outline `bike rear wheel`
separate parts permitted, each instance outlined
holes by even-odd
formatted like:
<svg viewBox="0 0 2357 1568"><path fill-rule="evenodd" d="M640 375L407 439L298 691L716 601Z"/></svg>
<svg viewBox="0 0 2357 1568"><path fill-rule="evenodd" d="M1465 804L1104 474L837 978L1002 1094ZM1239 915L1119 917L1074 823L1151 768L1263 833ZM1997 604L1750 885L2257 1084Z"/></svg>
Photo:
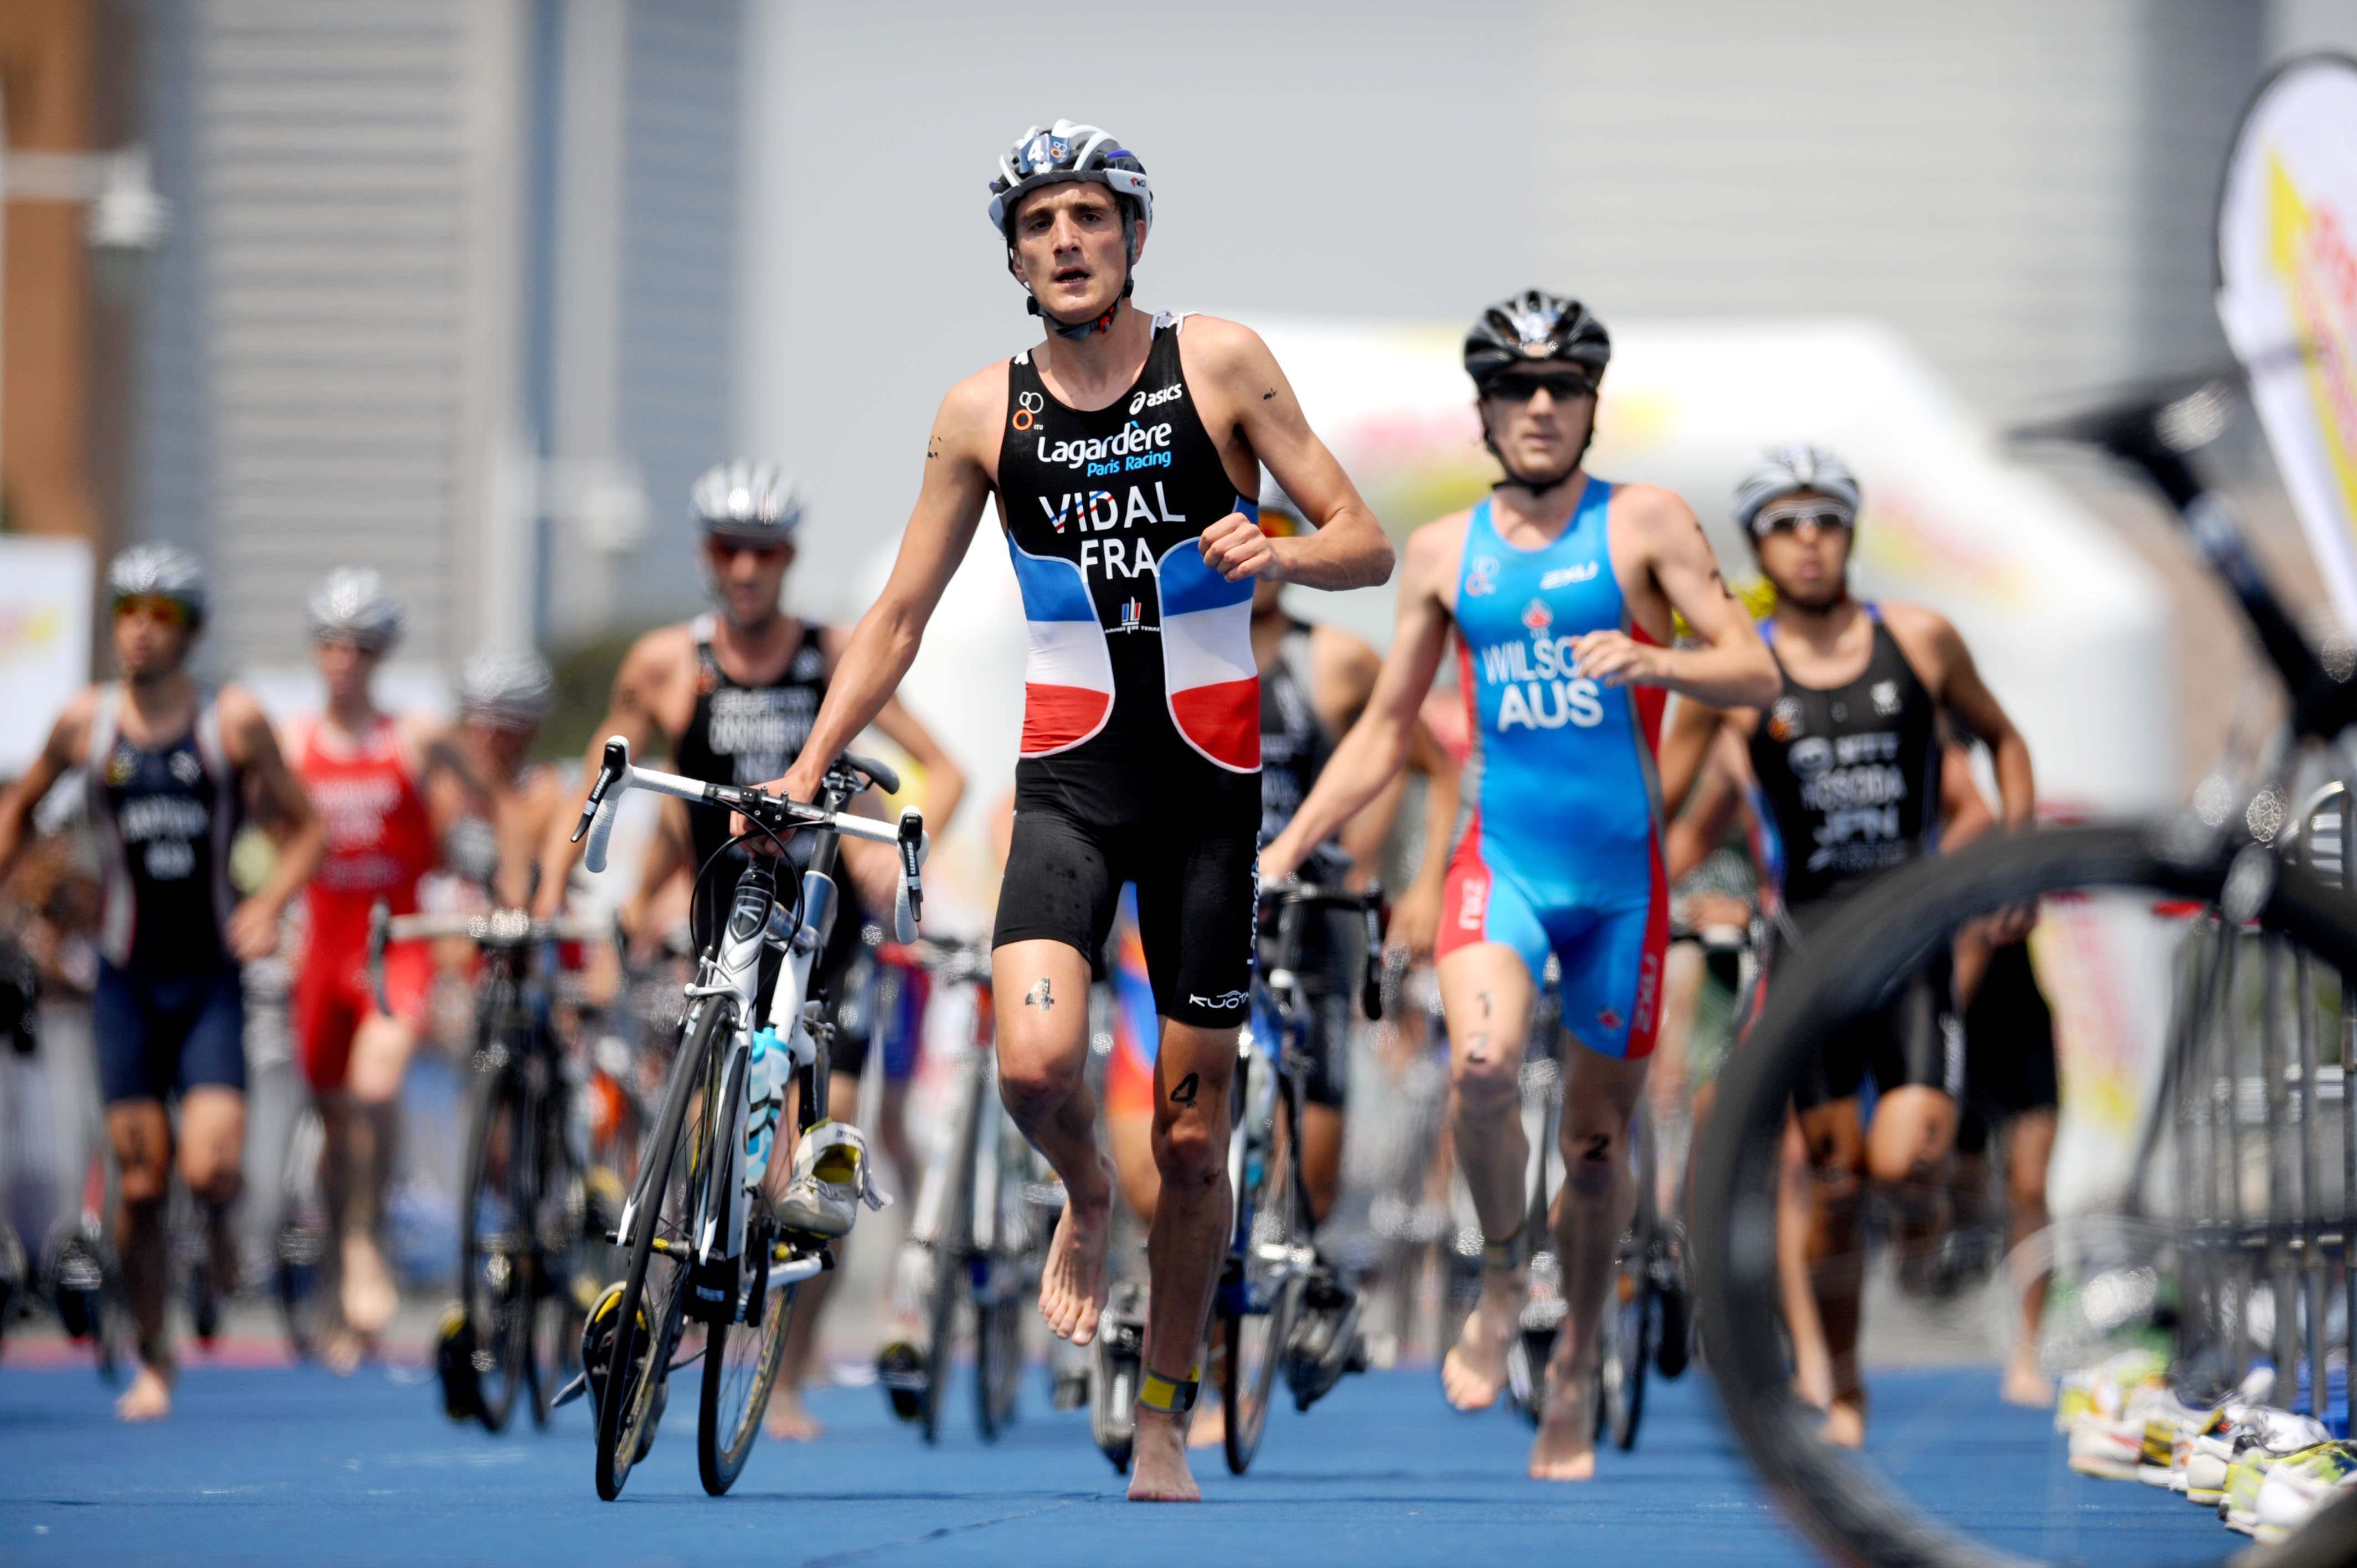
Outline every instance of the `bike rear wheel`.
<svg viewBox="0 0 2357 1568"><path fill-rule="evenodd" d="M1634 1448L1642 1414L1647 1374L1655 1330L1655 1302L1641 1254L1626 1248L1608 1281L1604 1312L1608 1326L1598 1368L1598 1437L1608 1435L1622 1452Z"/></svg>
<svg viewBox="0 0 2357 1568"><path fill-rule="evenodd" d="M1791 1095L1825 1038L1872 1011L1951 940L1959 922L2046 897L2049 915L2090 904L2087 894L2126 895L2111 907L2158 916L2158 905L2229 906L2232 924L2248 921L2344 973L2357 972L2357 933L2344 915L2346 896L2259 851L2260 860L2231 862L2214 836L2170 824L2061 829L1983 841L1955 854L1890 871L1826 924L1774 988L1758 1024L1726 1067L1695 1176L1694 1251L1698 1323L1727 1418L1749 1457L1806 1532L1835 1559L1936 1568L2020 1568L2024 1533L2016 1528L2001 1546L1964 1534L1961 1516L1949 1520L1853 1455L1818 1439L1815 1412L1792 1396L1778 1317L1759 1304L1778 1299L1774 1237L1780 1159ZM2357 1496L2331 1504L2264 1561L2273 1568L2319 1568L2357 1561ZM2076 1556L2084 1544L2066 1537L2060 1551Z"/></svg>
<svg viewBox="0 0 2357 1568"><path fill-rule="evenodd" d="M515 1062L496 1058L479 1078L467 1151L467 1182L460 1218L459 1295L473 1334L478 1418L490 1433L503 1432L512 1413L520 1387L529 1378L534 1272L530 1239L532 1180L522 1167L530 1162L528 1114Z"/></svg>
<svg viewBox="0 0 2357 1568"><path fill-rule="evenodd" d="M1225 1407L1224 1452L1232 1474L1246 1473L1263 1437L1278 1367L1287 1355L1307 1285L1308 1224L1305 1200L1295 1179L1297 1161L1289 1144L1292 1122L1280 1088L1276 1124L1287 1136L1272 1136L1260 1162L1258 1191L1236 1196L1241 1211L1250 1212L1251 1230L1237 1279L1223 1283L1220 1295L1225 1352L1221 1388ZM1253 1070L1264 1070L1264 1058L1254 1058Z"/></svg>
<svg viewBox="0 0 2357 1568"><path fill-rule="evenodd" d="M739 1266L738 1295L749 1285L757 1294L742 1306L748 1316L758 1315L757 1323L732 1319L707 1323L700 1392L697 1450L700 1479L708 1495L722 1496L739 1476L760 1426L780 1366L793 1298L791 1286L771 1293L766 1290L767 1269L755 1266L752 1247L770 1247L768 1226L756 1223ZM723 1126L742 1125L748 1058L737 1056L718 1101Z"/></svg>
<svg viewBox="0 0 2357 1568"><path fill-rule="evenodd" d="M951 1179L943 1198L932 1251L932 1267L926 1313L925 1382L919 1419L921 1436L928 1444L938 1444L945 1393L952 1373L961 1297L967 1292L973 1230L973 1184L975 1142L987 1086L981 1058L966 1070L964 1101L949 1165Z"/></svg>
<svg viewBox="0 0 2357 1568"><path fill-rule="evenodd" d="M681 1049L652 1142L640 1165L641 1180L626 1242L629 1259L597 1412L596 1480L599 1498L610 1501L619 1495L635 1464L651 1444L672 1357L683 1333L686 1279L693 1249L693 1228L716 1105L716 1044L736 1026L736 1009L725 998L707 998Z"/></svg>

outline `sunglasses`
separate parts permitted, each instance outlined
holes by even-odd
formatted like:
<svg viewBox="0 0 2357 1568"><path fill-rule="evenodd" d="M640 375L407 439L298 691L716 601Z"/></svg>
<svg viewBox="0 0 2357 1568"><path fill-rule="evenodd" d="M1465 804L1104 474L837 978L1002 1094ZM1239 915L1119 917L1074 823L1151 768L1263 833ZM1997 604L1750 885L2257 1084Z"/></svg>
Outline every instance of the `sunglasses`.
<svg viewBox="0 0 2357 1568"><path fill-rule="evenodd" d="M1512 403L1528 403L1542 390L1545 390L1555 403L1563 403L1597 394L1598 383L1592 379L1574 371L1530 375L1501 375L1491 378L1481 389L1484 396Z"/></svg>
<svg viewBox="0 0 2357 1568"><path fill-rule="evenodd" d="M186 628L192 623L187 606L167 596L149 594L134 594L116 598L113 608L117 618L135 616L166 626Z"/></svg>
<svg viewBox="0 0 2357 1568"><path fill-rule="evenodd" d="M1805 523L1820 531L1848 530L1853 524L1853 513L1836 502L1813 499L1773 504L1765 508L1754 517L1750 530L1756 538L1764 538L1778 532L1793 532Z"/></svg>
<svg viewBox="0 0 2357 1568"><path fill-rule="evenodd" d="M1270 508L1264 508L1259 514L1260 528L1265 536L1274 539L1286 539L1301 537L1308 531L1302 520L1293 514Z"/></svg>
<svg viewBox="0 0 2357 1568"><path fill-rule="evenodd" d="M732 561L739 554L749 553L764 564L769 564L781 558L786 548L783 543L747 541L716 534L706 537L705 544L706 552L716 560L724 562Z"/></svg>

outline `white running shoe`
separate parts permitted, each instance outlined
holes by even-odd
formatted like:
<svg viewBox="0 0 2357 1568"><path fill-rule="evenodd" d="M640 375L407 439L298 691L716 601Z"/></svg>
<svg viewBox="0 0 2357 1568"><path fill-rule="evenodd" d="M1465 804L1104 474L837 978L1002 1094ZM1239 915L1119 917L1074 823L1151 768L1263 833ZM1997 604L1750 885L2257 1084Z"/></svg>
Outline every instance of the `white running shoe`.
<svg viewBox="0 0 2357 1568"><path fill-rule="evenodd" d="M2143 1450L2144 1421L2116 1420L2088 1412L2079 1417L2072 1425L2068 1449L2068 1466L2078 1473L2100 1479L2131 1481L2138 1479Z"/></svg>
<svg viewBox="0 0 2357 1568"><path fill-rule="evenodd" d="M2267 1470L2256 1494L2255 1538L2263 1544L2279 1544L2312 1517L2338 1490L2357 1487L2357 1444L2345 1441L2325 1444L2279 1460Z"/></svg>
<svg viewBox="0 0 2357 1568"><path fill-rule="evenodd" d="M871 1163L862 1133L849 1123L830 1120L810 1128L798 1142L792 1177L774 1213L780 1227L791 1231L829 1238L845 1236L852 1229L861 1204L878 1211L891 1201L874 1184Z"/></svg>

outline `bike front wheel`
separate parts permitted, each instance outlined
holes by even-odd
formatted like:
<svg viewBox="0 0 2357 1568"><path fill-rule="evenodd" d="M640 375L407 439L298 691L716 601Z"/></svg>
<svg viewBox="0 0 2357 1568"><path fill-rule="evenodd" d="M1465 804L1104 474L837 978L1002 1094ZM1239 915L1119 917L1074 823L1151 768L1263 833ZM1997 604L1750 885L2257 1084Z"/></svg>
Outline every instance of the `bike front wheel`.
<svg viewBox="0 0 2357 1568"><path fill-rule="evenodd" d="M1280 1102L1272 1136L1259 1162L1258 1191L1237 1194L1238 1213L1249 1216L1250 1230L1238 1262L1231 1265L1232 1280L1222 1282L1220 1308L1225 1352L1222 1374L1222 1393L1225 1407L1224 1451L1231 1473L1243 1475L1254 1458L1264 1434L1277 1369L1287 1357L1308 1284L1308 1229L1304 1197L1295 1178L1297 1162L1288 1144L1292 1121Z"/></svg>
<svg viewBox="0 0 2357 1568"><path fill-rule="evenodd" d="M716 1110L716 1047L736 1026L736 1010L719 998L709 998L681 1047L652 1143L644 1155L627 1239L628 1265L602 1373L604 1386L598 1401L595 1483L601 1499L618 1497L632 1467L650 1447L660 1415L672 1357L684 1332L685 1285L694 1248L693 1232Z"/></svg>
<svg viewBox="0 0 2357 1568"><path fill-rule="evenodd" d="M2167 1071L2190 1075L2204 1102L2233 1108L2235 1079L2252 1078L2248 1035L2276 1038L2308 1009L2350 1011L2341 976L2357 974L2357 931L2345 916L2346 896L2260 847L2241 852L2190 823L2063 828L1995 838L1888 873L1826 921L1777 979L1763 1014L1723 1071L1694 1188L1695 1310L1724 1411L1745 1451L1800 1526L1835 1560L1944 1568L2020 1568L2025 1561L2214 1560L2239 1544L2161 1496L2157 1509L2107 1514L2101 1541L2084 1534L2097 1482L2063 1473L2065 1444L2044 1416L2000 1408L1994 1376L1976 1402L1954 1391L1939 1396L1943 1427L2003 1435L1982 1443L1974 1487L1953 1486L1953 1456L1869 1438L1862 1454L1822 1440L1818 1414L1792 1394L1778 1315L1760 1306L1779 1299L1776 1237L1781 1153L1792 1095L1829 1041L1875 1017L1947 950L1964 922L2043 902L2038 949L2069 960L2052 970L2097 989L2104 1023L2138 1009L2156 1022L2188 946L2187 911L2226 941L2274 945L2268 972L2301 977L2272 1007L2227 983L2169 1018ZM2179 1368L2198 1346L2201 1225L2181 1220L2144 1227L2163 1240L2090 1277L2075 1304L2058 1287L2046 1315L2110 1313L2089 1343L2151 1350L2174 1334ZM2273 1568L2320 1568L2357 1561L2357 1495L2330 1504L2274 1552L2253 1553ZM2161 1189L2177 1210L2186 1198Z"/></svg>
<svg viewBox="0 0 2357 1568"><path fill-rule="evenodd" d="M469 1123L466 1186L460 1218L459 1294L473 1334L478 1419L492 1434L502 1432L511 1419L521 1387L530 1374L533 1280L529 1180L522 1167L528 1160L525 1106L514 1062L503 1059L481 1071Z"/></svg>

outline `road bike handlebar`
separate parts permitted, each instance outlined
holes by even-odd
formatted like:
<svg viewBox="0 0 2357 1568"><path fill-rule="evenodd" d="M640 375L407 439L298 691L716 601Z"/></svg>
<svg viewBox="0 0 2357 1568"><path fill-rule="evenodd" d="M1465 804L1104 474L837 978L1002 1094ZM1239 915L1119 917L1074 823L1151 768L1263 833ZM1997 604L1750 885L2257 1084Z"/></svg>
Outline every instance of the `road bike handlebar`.
<svg viewBox="0 0 2357 1568"><path fill-rule="evenodd" d="M1290 879L1262 887L1258 897L1263 905L1282 908L1289 907L1308 910L1326 910L1360 914L1364 920L1365 949L1361 997L1362 1012L1371 1022L1382 1020L1383 897L1379 886L1370 885L1363 892Z"/></svg>
<svg viewBox="0 0 2357 1568"><path fill-rule="evenodd" d="M486 950L519 950L551 941L587 941L611 938L611 929L601 922L576 915L540 919L519 908L474 913L442 911L393 916L382 898L371 907L367 963L370 989L380 1012L391 1015L383 983L383 954L391 942L424 940L465 939Z"/></svg>
<svg viewBox="0 0 2357 1568"><path fill-rule="evenodd" d="M572 841L588 837L584 863L592 874L605 871L611 832L621 797L632 788L669 796L705 809L735 811L777 833L813 829L898 847L901 871L895 899L895 935L903 943L915 940L922 906L920 869L930 846L919 809L905 808L896 824L801 802L753 788L713 783L632 765L628 739L614 736L606 745L598 774L586 799ZM898 774L884 763L845 752L828 769L829 779L848 794L867 784L895 794L899 787Z"/></svg>

